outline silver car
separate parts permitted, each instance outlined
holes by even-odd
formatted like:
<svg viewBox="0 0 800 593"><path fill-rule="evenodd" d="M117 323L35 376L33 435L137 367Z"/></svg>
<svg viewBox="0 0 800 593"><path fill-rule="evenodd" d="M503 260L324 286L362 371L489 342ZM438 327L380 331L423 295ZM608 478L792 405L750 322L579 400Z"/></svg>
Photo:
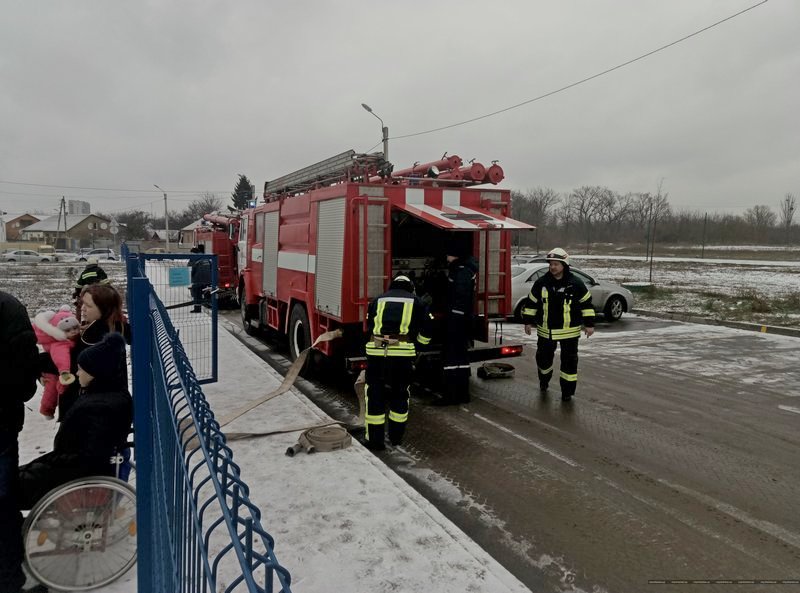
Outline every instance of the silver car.
<svg viewBox="0 0 800 593"><path fill-rule="evenodd" d="M14 250L4 253L2 256L4 262L12 262L31 263L36 262L45 263L54 261L58 261L57 255L41 254L35 251L29 250Z"/></svg>
<svg viewBox="0 0 800 593"><path fill-rule="evenodd" d="M91 258L96 258L98 261L103 260L107 260L116 261L118 258L117 254L110 248L97 248L93 249L82 250L75 259L80 262L84 262Z"/></svg>
<svg viewBox="0 0 800 593"><path fill-rule="evenodd" d="M597 280L575 267L570 267L571 272L581 279L591 292L593 306L597 313L601 313L610 322L617 321L624 313L629 311L633 308L634 300L632 293L627 289L617 284L602 280ZM549 267L547 263L530 263L532 264L513 265L511 269L512 302L514 306L513 312L515 320L521 320L522 301L528 296L534 282L548 271Z"/></svg>

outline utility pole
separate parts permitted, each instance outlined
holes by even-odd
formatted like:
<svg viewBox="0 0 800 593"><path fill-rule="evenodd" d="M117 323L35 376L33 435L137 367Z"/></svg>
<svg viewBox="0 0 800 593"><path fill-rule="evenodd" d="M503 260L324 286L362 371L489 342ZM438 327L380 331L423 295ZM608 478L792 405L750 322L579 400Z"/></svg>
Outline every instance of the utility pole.
<svg viewBox="0 0 800 593"><path fill-rule="evenodd" d="M167 192L162 189L158 185L154 184L156 188L163 192L164 201L165 223L165 227L166 241L165 248L168 253L170 248L169 241L169 232L168 211Z"/></svg>
<svg viewBox="0 0 800 593"><path fill-rule="evenodd" d="M383 121L378 115L374 113L371 107L364 103L361 103L362 107L367 111L377 118L380 122L382 127L382 134L383 150L384 160L389 161L388 142L389 138L388 131L388 127L384 125Z"/></svg>
<svg viewBox="0 0 800 593"><path fill-rule="evenodd" d="M68 230L67 223L67 211L65 201L65 196L62 195L62 197L60 201L56 237L54 244L54 248L68 248L67 243L68 239L67 234ZM60 237L62 221L62 217L63 215L64 235L64 244L60 245Z"/></svg>
<svg viewBox="0 0 800 593"><path fill-rule="evenodd" d="M704 220L702 236L701 259L704 259L704 250L706 238L706 232L708 216L707 212L706 211L704 218Z"/></svg>

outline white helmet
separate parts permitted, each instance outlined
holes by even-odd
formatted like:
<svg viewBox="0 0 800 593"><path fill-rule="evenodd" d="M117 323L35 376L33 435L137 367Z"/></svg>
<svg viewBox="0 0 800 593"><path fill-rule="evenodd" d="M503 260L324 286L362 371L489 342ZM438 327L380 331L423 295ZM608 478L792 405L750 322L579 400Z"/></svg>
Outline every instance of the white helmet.
<svg viewBox="0 0 800 593"><path fill-rule="evenodd" d="M570 266L570 260L569 255L564 249L556 247L546 254L546 261L556 261L560 262L566 266Z"/></svg>

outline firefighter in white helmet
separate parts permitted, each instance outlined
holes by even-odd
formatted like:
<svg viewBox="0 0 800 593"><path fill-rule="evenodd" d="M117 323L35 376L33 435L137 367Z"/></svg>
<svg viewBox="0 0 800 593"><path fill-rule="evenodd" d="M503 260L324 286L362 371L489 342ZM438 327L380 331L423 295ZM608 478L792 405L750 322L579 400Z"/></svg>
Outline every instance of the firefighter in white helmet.
<svg viewBox="0 0 800 593"><path fill-rule="evenodd" d="M554 248L546 256L550 269L533 284L522 311L526 334L530 335L535 324L538 338L536 360L541 391L545 394L553 374L553 364L556 347L561 346L560 376L561 398L564 402L570 401L575 393L577 384L578 344L582 325L587 338L593 334L595 313L590 292L579 278L570 272L570 261L568 253L561 248Z"/></svg>
<svg viewBox="0 0 800 593"><path fill-rule="evenodd" d="M370 336L365 348L367 357L365 393L366 412L365 417L366 439L364 445L373 450L385 449L384 436L388 405L388 435L390 443L395 446L401 443L408 417L410 394L409 390L416 353L415 343L425 346L431 342L431 317L426 306L414 295L414 284L408 277L401 275L393 279L387 291L373 300L368 309L367 326Z"/></svg>

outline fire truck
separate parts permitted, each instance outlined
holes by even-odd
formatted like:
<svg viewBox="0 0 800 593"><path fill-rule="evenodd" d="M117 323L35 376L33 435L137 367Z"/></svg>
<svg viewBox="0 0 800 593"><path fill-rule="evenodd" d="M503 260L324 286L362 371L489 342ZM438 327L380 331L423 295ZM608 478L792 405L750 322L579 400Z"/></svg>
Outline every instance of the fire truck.
<svg viewBox="0 0 800 593"><path fill-rule="evenodd" d="M432 367L436 367L444 334L447 282L446 245L455 237L478 261L473 338L476 345L469 351L472 362L521 355L522 345L502 343L502 322L512 311L510 280L511 231L534 228L510 218L510 190L472 187L482 183L496 184L504 177L500 165L464 164L459 157L446 155L441 159L394 172L381 153L359 154L351 150L264 184L263 201L242 213L239 240L239 299L244 330L249 334L266 329L287 337L292 361L322 333L341 329L341 338L319 344L318 349L327 356L343 360L351 372L365 367L364 347L368 338L366 323L368 303L387 289L392 278L403 273L415 282L417 296L427 303L435 321L431 347L419 355Z"/></svg>
<svg viewBox="0 0 800 593"><path fill-rule="evenodd" d="M218 269L218 298L221 304L237 305L239 273L237 253L238 247L240 221L238 216L230 216L214 212L203 216L203 225L195 229L195 244L204 246L204 253L217 255Z"/></svg>

